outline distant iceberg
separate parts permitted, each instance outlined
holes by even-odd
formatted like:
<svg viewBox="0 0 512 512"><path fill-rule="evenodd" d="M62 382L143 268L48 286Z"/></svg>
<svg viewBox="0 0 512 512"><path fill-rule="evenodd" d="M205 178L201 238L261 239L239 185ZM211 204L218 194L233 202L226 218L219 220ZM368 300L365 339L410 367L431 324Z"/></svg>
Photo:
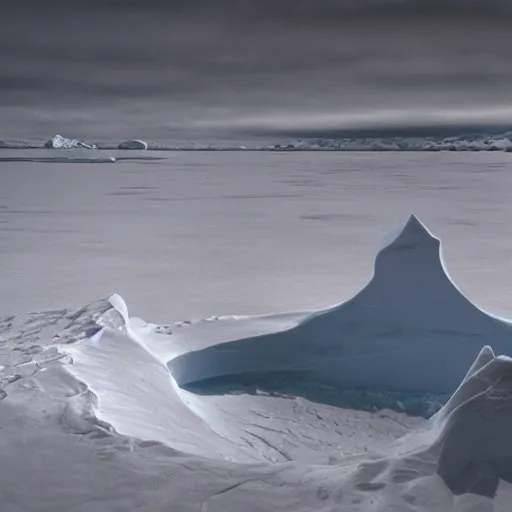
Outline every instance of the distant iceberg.
<svg viewBox="0 0 512 512"><path fill-rule="evenodd" d="M88 144L78 140L66 138L60 135L56 135L45 143L45 148L62 149L74 149L78 148L83 149L96 149L96 145L92 144Z"/></svg>

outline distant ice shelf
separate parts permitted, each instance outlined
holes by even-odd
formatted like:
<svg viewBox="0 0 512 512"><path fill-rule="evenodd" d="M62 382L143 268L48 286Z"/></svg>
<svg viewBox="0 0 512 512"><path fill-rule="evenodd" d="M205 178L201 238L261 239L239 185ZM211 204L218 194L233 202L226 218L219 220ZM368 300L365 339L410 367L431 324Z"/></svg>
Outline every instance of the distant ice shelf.
<svg viewBox="0 0 512 512"><path fill-rule="evenodd" d="M388 137L314 138L294 139L262 142L261 140L240 141L231 143L195 141L183 142L152 142L147 140L129 139L118 141L104 141L87 142L71 138L56 135L43 143L26 140L0 140L0 148L7 149L62 149L117 150L184 151L330 151L381 152L385 151L400 152L423 151L431 152L446 151L493 151L512 152L512 132L507 131L500 134L480 134L443 137L424 137L392 136Z"/></svg>

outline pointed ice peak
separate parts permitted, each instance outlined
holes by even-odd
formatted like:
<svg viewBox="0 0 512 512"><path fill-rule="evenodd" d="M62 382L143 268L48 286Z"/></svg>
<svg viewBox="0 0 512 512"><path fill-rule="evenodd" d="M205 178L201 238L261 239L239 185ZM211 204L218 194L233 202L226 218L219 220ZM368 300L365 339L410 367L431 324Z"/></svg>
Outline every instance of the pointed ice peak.
<svg viewBox="0 0 512 512"><path fill-rule="evenodd" d="M403 229L402 230L402 234L411 230L415 232L420 231L424 233L430 234L427 228L415 214L411 214L409 218L405 224Z"/></svg>
<svg viewBox="0 0 512 512"><path fill-rule="evenodd" d="M406 222L402 229L398 232L395 238L394 243L406 243L415 242L419 239L432 240L432 239L437 240L430 232L426 226L422 223L416 215L411 214L409 218Z"/></svg>
<svg viewBox="0 0 512 512"><path fill-rule="evenodd" d="M383 240L379 252L387 248L392 249L417 245L439 245L439 239L433 236L426 226L424 225L416 215L412 214L410 216L403 226L399 230L389 233Z"/></svg>

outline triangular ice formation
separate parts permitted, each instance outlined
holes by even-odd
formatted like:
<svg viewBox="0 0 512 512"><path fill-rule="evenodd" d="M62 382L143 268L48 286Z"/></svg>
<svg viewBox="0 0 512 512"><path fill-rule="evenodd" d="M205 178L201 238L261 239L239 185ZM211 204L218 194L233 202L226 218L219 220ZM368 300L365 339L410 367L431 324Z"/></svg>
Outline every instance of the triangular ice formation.
<svg viewBox="0 0 512 512"><path fill-rule="evenodd" d="M512 354L512 327L507 323L485 313L472 304L456 287L445 272L440 254L440 243L413 214L398 232L387 238L376 256L374 275L369 284L351 299L341 305L305 316L293 327L285 331L230 341L183 355L169 362L169 367L178 384L187 385L211 378L228 378L232 381L250 375L261 384L272 375L278 374L287 378L341 387L361 387L411 392L452 393L484 345L492 345L499 354Z"/></svg>

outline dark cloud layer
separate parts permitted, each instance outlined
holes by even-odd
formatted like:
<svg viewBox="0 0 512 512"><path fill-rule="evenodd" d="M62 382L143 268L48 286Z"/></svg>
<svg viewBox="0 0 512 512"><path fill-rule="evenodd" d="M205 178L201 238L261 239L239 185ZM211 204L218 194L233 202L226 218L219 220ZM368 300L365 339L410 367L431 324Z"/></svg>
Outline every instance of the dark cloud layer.
<svg viewBox="0 0 512 512"><path fill-rule="evenodd" d="M3 6L3 12L26 10L29 6L33 11L44 12L74 12L90 10L103 11L113 9L118 12L129 10L153 10L166 11L178 16L189 15L196 16L202 14L225 16L230 15L241 17L248 15L267 19L292 18L296 20L302 17L331 20L335 17L349 15L360 16L413 15L437 15L456 14L458 18L475 15L500 16L511 11L511 0L505 0L147 0L143 2L135 0L54 0L45 3L37 0L18 0Z"/></svg>
<svg viewBox="0 0 512 512"><path fill-rule="evenodd" d="M512 70L509 65L512 48L512 2L503 0L252 0L139 2L111 0L82 2L54 0L48 3L23 1L5 6L0 21L0 105L13 123L24 121L29 106L47 120L57 111L69 113L70 105L84 117L89 112L102 112L122 128L129 119L163 128L178 123L183 129L200 126L219 127L270 134L286 132L290 123L280 122L297 114L309 126L298 127L302 133L332 131L318 120L326 113L350 114L350 120L360 111L369 125L367 112L404 111L427 112L431 109L486 109L507 106L512 99Z"/></svg>

